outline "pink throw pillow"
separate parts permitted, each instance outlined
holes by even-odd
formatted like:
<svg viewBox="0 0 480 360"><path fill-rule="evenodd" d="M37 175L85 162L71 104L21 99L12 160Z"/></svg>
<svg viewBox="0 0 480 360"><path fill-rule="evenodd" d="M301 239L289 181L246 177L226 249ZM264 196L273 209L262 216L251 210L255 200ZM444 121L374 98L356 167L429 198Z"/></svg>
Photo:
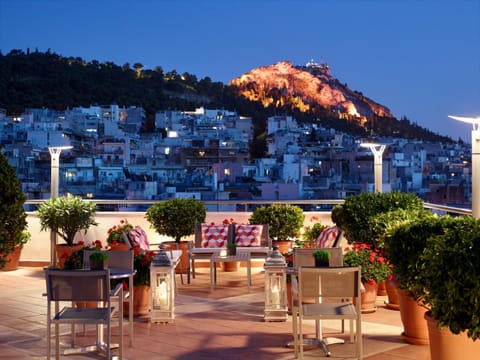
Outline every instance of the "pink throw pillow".
<svg viewBox="0 0 480 360"><path fill-rule="evenodd" d="M317 239L316 243L316 247L319 248L329 248L333 247L334 244L338 234L338 228L335 226L331 226L333 227L328 227L324 229Z"/></svg>
<svg viewBox="0 0 480 360"><path fill-rule="evenodd" d="M201 245L202 248L218 248L225 247L227 242L228 236L228 225L214 225L202 224L201 227L202 240Z"/></svg>
<svg viewBox="0 0 480 360"><path fill-rule="evenodd" d="M139 226L135 226L135 228L131 230L128 234L129 239L131 243L132 247L138 246L141 250L148 251L149 249L149 243L147 235L145 231Z"/></svg>
<svg viewBox="0 0 480 360"><path fill-rule="evenodd" d="M261 245L261 237L263 229L263 225L257 225L235 224L235 242L237 246L250 247L257 247Z"/></svg>

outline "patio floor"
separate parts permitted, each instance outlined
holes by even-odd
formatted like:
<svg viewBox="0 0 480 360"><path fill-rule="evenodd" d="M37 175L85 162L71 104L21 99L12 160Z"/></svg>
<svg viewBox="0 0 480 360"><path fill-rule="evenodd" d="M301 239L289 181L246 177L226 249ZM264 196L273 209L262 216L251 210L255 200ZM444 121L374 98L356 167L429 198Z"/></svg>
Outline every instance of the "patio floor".
<svg viewBox="0 0 480 360"><path fill-rule="evenodd" d="M177 274L178 292L175 299L176 317L174 323L166 324L150 323L147 318L135 318L134 327L135 342L133 347L128 347L128 328L125 327L124 358L130 360L159 359L199 360L206 359L274 359L279 360L294 359L293 349L284 346L292 339L291 319L285 322L263 322L264 291L263 267L252 267L252 290L248 293L246 283L246 271L243 267L239 271L226 273L219 270L216 289L210 293L208 268L199 267L197 276L189 285L180 283L180 278ZM42 294L46 291L43 270L39 267L22 267L16 271L0 272L0 360L46 359L46 301ZM404 342L401 336L402 328L399 311L384 308L385 297L377 297L377 312L362 315L362 326L365 360L430 360L428 345L410 345ZM332 353L330 359L352 359L354 354L354 346L348 343L329 346ZM86 335L78 334L77 343L90 344L94 338L94 328L87 328ZM339 322L324 322L324 336L338 336L336 332ZM305 359L328 359L320 349L305 350ZM84 359L106 359L95 352L84 355L70 355L62 358L75 360ZM67 348L69 341L69 327L62 329L62 348ZM113 342L117 334L114 329ZM315 333L312 326L310 333Z"/></svg>

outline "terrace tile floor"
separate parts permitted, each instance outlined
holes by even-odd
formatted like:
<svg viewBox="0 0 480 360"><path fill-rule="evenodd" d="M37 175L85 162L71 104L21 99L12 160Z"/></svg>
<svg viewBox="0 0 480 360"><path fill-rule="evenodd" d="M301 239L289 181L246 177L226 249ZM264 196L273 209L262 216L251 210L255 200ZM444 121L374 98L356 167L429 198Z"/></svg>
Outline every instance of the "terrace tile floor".
<svg viewBox="0 0 480 360"><path fill-rule="evenodd" d="M178 292L176 299L176 320L168 324L150 323L146 317L135 318L134 327L135 342L133 347L128 347L127 327L125 327L124 358L130 360L159 359L197 360L210 359L271 359L279 360L294 359L293 349L284 346L292 339L291 318L284 322L264 322L263 317L264 296L263 269L259 267L252 267L252 290L247 292L245 267L236 272L223 273L219 270L216 289L210 293L209 269L199 267L197 277L189 284L181 284L177 274ZM0 272L0 360L46 359L46 301L42 294L46 291L42 267L22 267L16 271ZM402 328L399 311L384 308L385 297L377 297L377 312L363 315L362 322L365 360L430 360L428 345L410 345L404 342L401 336ZM341 345L331 345L331 359L352 359L354 354L354 346L348 343ZM95 329L87 327L86 334L78 333L77 342L87 344L93 342ZM324 336L337 336L338 322L324 322ZM327 359L320 348L305 350L305 359ZM70 355L61 358L76 360L105 358L95 352L83 355ZM69 346L69 327L62 329L62 348ZM113 342L117 337L114 329ZM312 326L310 333L315 333Z"/></svg>

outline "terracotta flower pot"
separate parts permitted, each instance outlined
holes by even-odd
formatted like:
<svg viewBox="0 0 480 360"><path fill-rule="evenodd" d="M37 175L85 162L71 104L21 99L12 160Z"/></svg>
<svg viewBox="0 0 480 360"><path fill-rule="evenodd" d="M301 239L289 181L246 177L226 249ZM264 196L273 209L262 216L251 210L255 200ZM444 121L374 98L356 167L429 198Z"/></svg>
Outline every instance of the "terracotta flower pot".
<svg viewBox="0 0 480 360"><path fill-rule="evenodd" d="M19 265L20 258L22 249L23 249L23 245L21 245L16 247L14 251L8 254L6 258L6 265L1 269L4 271L10 271L17 270Z"/></svg>
<svg viewBox="0 0 480 360"><path fill-rule="evenodd" d="M419 304L412 298L406 295L406 291L404 290L398 289L401 319L404 329L402 335L405 341L408 343L416 345L424 345L429 344L429 341L427 324L424 317L427 310Z"/></svg>
<svg viewBox="0 0 480 360"><path fill-rule="evenodd" d="M361 312L364 313L368 313L375 312L377 308L376 303L378 287L377 283L372 284L368 283L363 283L365 290L361 295Z"/></svg>
<svg viewBox="0 0 480 360"><path fill-rule="evenodd" d="M393 310L400 310L399 296L398 294L397 281L395 278L391 278L386 280L386 290L388 298L388 299L385 303L386 308Z"/></svg>
<svg viewBox="0 0 480 360"><path fill-rule="evenodd" d="M459 334L453 334L447 327L437 328L437 321L430 316L428 311L425 314L425 319L427 324L430 343L430 352L432 360L475 360L480 359L480 341L474 341L467 336L465 331Z"/></svg>
<svg viewBox="0 0 480 360"><path fill-rule="evenodd" d="M150 308L150 303L151 297L150 290L150 286L146 285L136 285L133 289L133 316L144 316L149 314ZM129 302L125 301L123 305L124 316L127 317L129 314Z"/></svg>
<svg viewBox="0 0 480 360"><path fill-rule="evenodd" d="M65 261L69 258L72 253L81 249L84 245L80 244L71 245L63 244L57 244L56 247L56 251L58 268L63 269Z"/></svg>

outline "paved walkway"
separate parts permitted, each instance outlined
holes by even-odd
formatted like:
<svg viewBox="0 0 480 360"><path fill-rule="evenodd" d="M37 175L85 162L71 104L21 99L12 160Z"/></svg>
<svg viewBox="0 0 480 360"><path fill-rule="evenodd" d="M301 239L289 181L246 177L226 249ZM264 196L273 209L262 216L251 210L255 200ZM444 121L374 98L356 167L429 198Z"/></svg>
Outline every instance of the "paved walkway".
<svg viewBox="0 0 480 360"><path fill-rule="evenodd" d="M173 324L151 324L147 318L136 318L134 325L135 342L133 347L125 346L125 359L132 360L159 359L197 360L210 359L270 359L280 360L293 359L293 349L284 346L291 340L291 322L263 322L263 268L252 268L252 292L247 291L245 269L230 273L219 271L216 290L210 293L208 269L199 267L199 273L190 285L181 285L178 277L178 293L176 297L176 318ZM46 359L46 301L42 294L46 288L42 269L25 267L12 272L0 272L0 360ZM426 360L430 359L428 346L407 345L400 336L402 329L399 312L383 308L384 296L377 299L378 310L374 313L364 315L362 320L365 360ZM332 359L351 359L354 352L353 344L331 345ZM305 359L327 359L320 349L311 349L305 352ZM90 344L94 338L94 330L87 328L86 336L80 335L77 339L79 344ZM62 358L76 360L105 358L92 352L86 355L74 355ZM339 323L324 323L324 336L334 335ZM70 338L68 334L69 328L65 327L63 331L62 344L66 347ZM127 333L123 343L128 344Z"/></svg>

